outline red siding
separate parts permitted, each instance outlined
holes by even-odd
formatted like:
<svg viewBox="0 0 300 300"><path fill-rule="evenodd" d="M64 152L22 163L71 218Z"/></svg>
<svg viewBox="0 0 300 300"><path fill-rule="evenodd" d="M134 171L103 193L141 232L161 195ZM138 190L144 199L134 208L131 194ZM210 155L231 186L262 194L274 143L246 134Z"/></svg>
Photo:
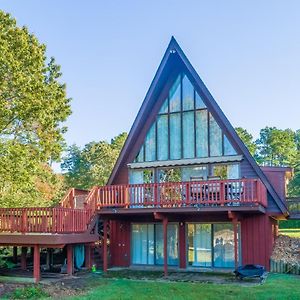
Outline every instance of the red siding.
<svg viewBox="0 0 300 300"><path fill-rule="evenodd" d="M257 216L252 216L241 220L241 231L242 253L242 264L259 264L265 266L269 271L269 260L272 253L274 242L274 229L277 222L268 216L266 215L261 215Z"/></svg>
<svg viewBox="0 0 300 300"><path fill-rule="evenodd" d="M281 170L273 169L269 167L261 167L264 173L272 185L279 196L283 199L285 199L286 192L285 175L286 172L285 169Z"/></svg>
<svg viewBox="0 0 300 300"><path fill-rule="evenodd" d="M130 223L125 221L111 221L110 226L110 256L111 260L110 262L111 266L126 267L130 265Z"/></svg>
<svg viewBox="0 0 300 300"><path fill-rule="evenodd" d="M185 267L186 269L186 256L187 252L186 241L186 224L182 222L180 222L179 225L179 267L184 269Z"/></svg>

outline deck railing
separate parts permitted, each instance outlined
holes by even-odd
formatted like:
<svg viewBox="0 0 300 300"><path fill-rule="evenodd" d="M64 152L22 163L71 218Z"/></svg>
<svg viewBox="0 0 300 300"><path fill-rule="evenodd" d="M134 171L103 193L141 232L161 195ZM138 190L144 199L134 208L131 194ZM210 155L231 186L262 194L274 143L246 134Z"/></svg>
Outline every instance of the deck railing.
<svg viewBox="0 0 300 300"><path fill-rule="evenodd" d="M75 209L54 207L56 208L0 208L0 232L9 232L32 233L81 233L86 231L87 229L93 213L90 209Z"/></svg>
<svg viewBox="0 0 300 300"><path fill-rule="evenodd" d="M98 187L98 192L93 195L97 197L97 204L98 208L111 207L134 208L140 208L153 207L158 208L171 207L216 206L232 206L261 205L267 208L267 193L264 184L258 179L239 179L235 180L218 180L182 182L155 183L149 184L112 185L108 186Z"/></svg>

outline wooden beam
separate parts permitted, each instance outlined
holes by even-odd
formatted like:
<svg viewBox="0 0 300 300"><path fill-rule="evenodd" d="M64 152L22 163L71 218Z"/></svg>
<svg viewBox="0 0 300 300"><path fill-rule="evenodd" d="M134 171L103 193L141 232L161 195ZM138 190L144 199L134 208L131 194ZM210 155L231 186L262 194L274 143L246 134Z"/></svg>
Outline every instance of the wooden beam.
<svg viewBox="0 0 300 300"><path fill-rule="evenodd" d="M72 244L68 244L67 247L67 272L69 276L70 274L70 277L73 273L73 246Z"/></svg>
<svg viewBox="0 0 300 300"><path fill-rule="evenodd" d="M33 268L34 268L33 272L33 276L36 283L38 283L40 280L40 247L39 245L35 245L34 247L34 251Z"/></svg>
<svg viewBox="0 0 300 300"><path fill-rule="evenodd" d="M107 272L108 263L107 258L107 230L108 222L109 221L105 220L103 222L103 245L102 243L103 249L103 272Z"/></svg>
<svg viewBox="0 0 300 300"><path fill-rule="evenodd" d="M22 270L26 270L27 268L27 260L26 262L27 256L27 247L22 247L21 250L21 268Z"/></svg>
<svg viewBox="0 0 300 300"><path fill-rule="evenodd" d="M85 266L87 269L91 269L92 265L91 257L91 253L92 247L88 244L86 245L85 246Z"/></svg>
<svg viewBox="0 0 300 300"><path fill-rule="evenodd" d="M166 277L168 274L168 265L167 244L167 230L168 220L166 216L163 220L163 244L164 262L164 276Z"/></svg>

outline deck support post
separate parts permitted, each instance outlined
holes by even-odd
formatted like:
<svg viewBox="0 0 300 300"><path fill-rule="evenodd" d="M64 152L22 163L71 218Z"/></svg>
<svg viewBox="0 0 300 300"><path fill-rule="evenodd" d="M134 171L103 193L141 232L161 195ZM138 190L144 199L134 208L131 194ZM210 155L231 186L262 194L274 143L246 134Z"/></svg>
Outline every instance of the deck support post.
<svg viewBox="0 0 300 300"><path fill-rule="evenodd" d="M107 272L108 263L107 260L107 228L108 222L109 221L105 220L103 222L103 246L102 244L103 248L103 272Z"/></svg>
<svg viewBox="0 0 300 300"><path fill-rule="evenodd" d="M17 261L17 257L18 259L17 254L17 246L14 246L13 249L13 261L16 265Z"/></svg>
<svg viewBox="0 0 300 300"><path fill-rule="evenodd" d="M169 218L165 217L163 219L163 244L164 262L164 276L166 277L168 274L168 263L167 246L167 231L168 219Z"/></svg>
<svg viewBox="0 0 300 300"><path fill-rule="evenodd" d="M235 265L235 269L239 268L238 267L238 223L237 218L234 218L232 222L233 222L234 236L234 253Z"/></svg>
<svg viewBox="0 0 300 300"><path fill-rule="evenodd" d="M38 245L34 245L34 251L33 268L33 274L35 282L36 283L38 283L40 280L40 246Z"/></svg>
<svg viewBox="0 0 300 300"><path fill-rule="evenodd" d="M21 270L26 270L27 268L27 247L22 247L21 250Z"/></svg>
<svg viewBox="0 0 300 300"><path fill-rule="evenodd" d="M67 272L69 276L70 274L70 277L73 273L73 246L72 244L68 244L67 247Z"/></svg>
<svg viewBox="0 0 300 300"><path fill-rule="evenodd" d="M86 246L85 244L85 266L87 269L91 269L92 265L91 254L91 247L88 243Z"/></svg>

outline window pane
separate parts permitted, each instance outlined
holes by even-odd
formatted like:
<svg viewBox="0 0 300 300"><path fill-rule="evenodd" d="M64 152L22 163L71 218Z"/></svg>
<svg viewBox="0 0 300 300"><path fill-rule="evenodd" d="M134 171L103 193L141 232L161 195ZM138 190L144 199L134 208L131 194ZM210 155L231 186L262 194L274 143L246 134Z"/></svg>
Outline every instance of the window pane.
<svg viewBox="0 0 300 300"><path fill-rule="evenodd" d="M143 145L140 150L137 156L136 157L135 162L143 162L144 160L144 145Z"/></svg>
<svg viewBox="0 0 300 300"><path fill-rule="evenodd" d="M159 115L157 121L157 159L160 160L167 160L168 158L168 116L166 115Z"/></svg>
<svg viewBox="0 0 300 300"><path fill-rule="evenodd" d="M182 167L181 170L182 177L182 181L190 181L207 180L208 171L206 166L197 166L195 167Z"/></svg>
<svg viewBox="0 0 300 300"><path fill-rule="evenodd" d="M194 108L194 88L190 81L186 75L184 75L182 82L182 92L183 106L183 110L193 110Z"/></svg>
<svg viewBox="0 0 300 300"><path fill-rule="evenodd" d="M144 175L143 170L130 170L129 173L129 183L132 184L140 184L144 183Z"/></svg>
<svg viewBox="0 0 300 300"><path fill-rule="evenodd" d="M196 109L202 109L206 108L206 106L203 101L202 99L196 91L196 99L195 97L196 103Z"/></svg>
<svg viewBox="0 0 300 300"><path fill-rule="evenodd" d="M229 141L226 135L224 135L224 155L235 155L237 154L235 150Z"/></svg>
<svg viewBox="0 0 300 300"><path fill-rule="evenodd" d="M212 175L216 177L219 177L221 179L228 179L227 176L227 167L229 167L225 164L221 165L213 165L212 172L213 170L212 174L213 173Z"/></svg>
<svg viewBox="0 0 300 300"><path fill-rule="evenodd" d="M188 231L189 251L188 256L189 264L193 266L211 267L212 263L212 256L211 233L211 224L188 224Z"/></svg>
<svg viewBox="0 0 300 300"><path fill-rule="evenodd" d="M234 259L234 240L233 225L231 224L215 224L213 225L214 231L214 266L217 267L234 267L235 264Z"/></svg>
<svg viewBox="0 0 300 300"><path fill-rule="evenodd" d="M227 165L227 178L230 179L239 179L240 177L240 171L239 164L229 164L231 165Z"/></svg>
<svg viewBox="0 0 300 300"><path fill-rule="evenodd" d="M187 112L183 113L183 157L186 158L194 158L195 156L195 152L194 127L194 111L190 112Z"/></svg>
<svg viewBox="0 0 300 300"><path fill-rule="evenodd" d="M159 114L168 113L168 99L166 99L163 104L159 112Z"/></svg>
<svg viewBox="0 0 300 300"><path fill-rule="evenodd" d="M207 116L207 112L206 110L196 111L196 153L197 157L208 157L208 127Z"/></svg>
<svg viewBox="0 0 300 300"><path fill-rule="evenodd" d="M170 159L180 159L181 157L181 117L179 113L175 113L177 114L171 114L170 117Z"/></svg>
<svg viewBox="0 0 300 300"><path fill-rule="evenodd" d="M155 132L155 123L154 123L149 130L146 137L145 142L145 161L154 161L156 158L155 151L156 153Z"/></svg>
<svg viewBox="0 0 300 300"><path fill-rule="evenodd" d="M181 180L181 175L180 168L166 168L162 169L159 169L158 172L158 182L162 183L165 182L180 182Z"/></svg>
<svg viewBox="0 0 300 300"><path fill-rule="evenodd" d="M170 104L170 112L176 112L181 110L181 85L180 80L181 82L181 76L179 75L175 82L170 90L169 94Z"/></svg>
<svg viewBox="0 0 300 300"><path fill-rule="evenodd" d="M209 114L210 126L210 156L222 156L222 132L219 126L211 114Z"/></svg>

